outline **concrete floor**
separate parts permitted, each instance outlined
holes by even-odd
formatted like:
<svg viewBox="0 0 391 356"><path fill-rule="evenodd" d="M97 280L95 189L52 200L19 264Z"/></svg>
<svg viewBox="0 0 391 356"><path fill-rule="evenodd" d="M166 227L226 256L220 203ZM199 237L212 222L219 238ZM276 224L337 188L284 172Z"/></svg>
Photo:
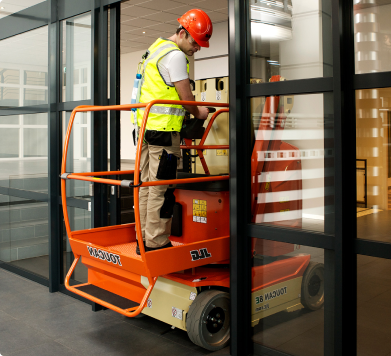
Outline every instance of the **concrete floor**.
<svg viewBox="0 0 391 356"><path fill-rule="evenodd" d="M214 353L209 352L193 344L188 338L186 332L176 329L172 330L170 326L146 316L142 318L130 319L108 310L96 312L91 312L91 306L61 293L49 293L47 288L31 281L4 270L0 268L0 355L5 356L64 356L79 355L88 356L111 355L120 356L141 355L156 356L168 355L172 356L229 355L229 348Z"/></svg>
<svg viewBox="0 0 391 356"><path fill-rule="evenodd" d="M391 356L391 260L359 255L358 258L358 305L357 310L358 328L358 355L363 356Z"/></svg>
<svg viewBox="0 0 391 356"><path fill-rule="evenodd" d="M93 313L89 305L60 293L50 294L45 287L4 270L0 269L0 354L4 356L13 355L17 356L40 355L123 355L204 355L209 353L191 343L184 331L172 330L165 324L148 317L140 319L127 319L109 310ZM358 256L358 356L391 356L391 261L367 256ZM303 309L292 313L283 312L266 318L262 324L254 328L254 341L295 356L312 356L323 355L323 309L312 313ZM228 349L217 354L228 354Z"/></svg>

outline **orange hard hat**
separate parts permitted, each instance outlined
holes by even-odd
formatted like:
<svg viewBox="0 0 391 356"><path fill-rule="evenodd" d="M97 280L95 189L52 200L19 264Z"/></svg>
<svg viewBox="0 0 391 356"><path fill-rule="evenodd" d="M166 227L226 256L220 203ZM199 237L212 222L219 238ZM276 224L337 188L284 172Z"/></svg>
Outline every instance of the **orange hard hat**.
<svg viewBox="0 0 391 356"><path fill-rule="evenodd" d="M203 11L199 9L192 9L184 14L181 18L178 18L178 21L201 47L209 47L209 39L211 38L213 30L213 26L211 21L208 15Z"/></svg>

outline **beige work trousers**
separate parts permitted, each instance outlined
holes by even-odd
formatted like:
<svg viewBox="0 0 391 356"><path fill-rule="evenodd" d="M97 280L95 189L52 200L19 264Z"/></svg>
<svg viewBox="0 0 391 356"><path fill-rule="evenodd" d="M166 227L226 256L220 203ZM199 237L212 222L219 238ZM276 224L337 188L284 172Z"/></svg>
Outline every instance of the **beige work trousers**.
<svg viewBox="0 0 391 356"><path fill-rule="evenodd" d="M159 186L141 187L139 191L139 203L141 227L143 239L147 247L154 248L162 247L170 242L168 238L171 234L171 226L172 218L160 218L160 210L164 202L164 194L170 185L161 185ZM156 178L158 167L160 162L159 157L165 148L168 154L173 154L179 158L180 156L180 137L179 132L172 132L172 146L156 146L143 142L141 153L141 159L140 163L141 177L141 182L155 181L160 180Z"/></svg>

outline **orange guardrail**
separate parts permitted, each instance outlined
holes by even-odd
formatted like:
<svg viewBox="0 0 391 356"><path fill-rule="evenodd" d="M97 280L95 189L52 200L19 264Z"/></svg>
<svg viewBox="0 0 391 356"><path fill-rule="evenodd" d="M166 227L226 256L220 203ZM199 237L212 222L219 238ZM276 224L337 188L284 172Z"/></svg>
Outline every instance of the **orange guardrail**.
<svg viewBox="0 0 391 356"><path fill-rule="evenodd" d="M219 114L229 111L228 104L205 102L162 100L155 100L147 103L107 106L79 106L74 109L70 118L65 138L61 169L61 187L62 203L66 230L70 240L73 238L70 226L66 198L66 179L80 180L119 186L124 182L123 180L100 178L95 176L106 176L130 174L134 173L134 181L128 186L134 188L134 201L136 236L139 246L141 257L137 259L137 263L144 263L145 271L149 282L149 286L139 306L124 310L104 301L90 295L70 285L69 281L80 259L80 255L74 251L75 259L65 279L65 284L66 288L105 307L107 307L124 315L131 317L138 315L144 307L158 277L157 273L158 269L156 263L152 263L153 274L149 270L144 246L141 233L141 227L139 207L139 188L142 187L152 186L225 180L229 180L229 175L181 179L153 181L151 182L140 182L140 168L141 150L143 139L145 133L149 112L153 105L158 104L170 104L192 106L200 106L221 107L222 109L215 112L211 119L199 144L197 145L191 145L191 140L186 142L181 148L190 149L196 149L200 158L206 174L210 174L202 153L203 149L228 149L229 145L203 145L214 121ZM136 153L135 170L119 171L96 172L66 173L66 165L69 142L72 129L75 117L78 112L117 111L130 111L134 108L145 108L144 114L139 134ZM220 243L221 238L210 240L210 243ZM173 249L180 248L175 246Z"/></svg>

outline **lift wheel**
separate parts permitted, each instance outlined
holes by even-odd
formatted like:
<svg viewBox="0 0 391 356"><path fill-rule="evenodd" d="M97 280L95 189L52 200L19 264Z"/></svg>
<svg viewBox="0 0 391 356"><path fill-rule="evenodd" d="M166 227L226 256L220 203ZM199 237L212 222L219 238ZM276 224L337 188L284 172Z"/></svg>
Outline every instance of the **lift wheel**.
<svg viewBox="0 0 391 356"><path fill-rule="evenodd" d="M228 293L216 290L208 290L199 294L191 305L187 315L186 326L189 337L193 343L208 350L215 351L219 350L228 345L230 337L230 297Z"/></svg>

